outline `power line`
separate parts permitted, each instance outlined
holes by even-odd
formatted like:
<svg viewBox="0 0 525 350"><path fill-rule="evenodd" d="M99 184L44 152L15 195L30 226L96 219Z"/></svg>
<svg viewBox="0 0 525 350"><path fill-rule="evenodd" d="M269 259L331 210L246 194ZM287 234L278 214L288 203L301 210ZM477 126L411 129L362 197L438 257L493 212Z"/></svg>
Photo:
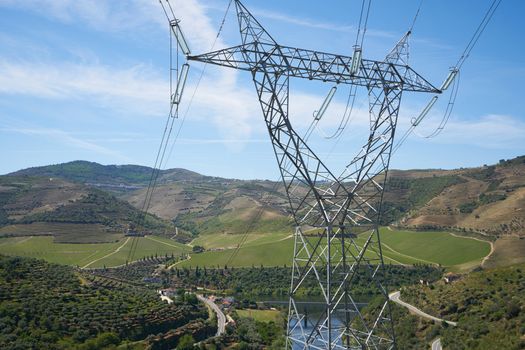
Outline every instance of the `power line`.
<svg viewBox="0 0 525 350"><path fill-rule="evenodd" d="M166 158L166 154L172 133L175 120L179 118L179 108L180 104L176 102L175 113L173 113L173 101L170 105L170 112L165 126L163 135L160 143L155 162L150 179L142 208L142 214L140 222L143 229L151 203L153 195L157 185L160 172L162 168L171 156L175 143L179 136L205 71L206 65L201 73L188 105L175 135L172 146ZM172 7L170 1L166 0L166 2L173 18L171 21L169 15L161 1L159 0L164 13L170 24L170 98L173 98L173 86L171 76L173 71L172 64L172 23L177 26L178 22ZM211 49L213 50L223 29L225 21L233 0L230 0ZM132 245L128 255L128 261L133 258L138 242L135 236L132 240ZM176 56L176 72L179 72L179 50L180 44L178 42ZM176 36L177 41L184 39ZM178 75L178 79L182 78Z"/></svg>
<svg viewBox="0 0 525 350"><path fill-rule="evenodd" d="M501 3L502 0L493 0L491 4L466 46L456 64L451 70L447 78L443 84L442 89L447 87L452 82L451 79L453 79L453 86L445 112L437 128L428 135L418 137L431 138L438 136L443 131L449 120L453 110L458 93L459 87L459 73L461 68L467 59L491 20L495 12ZM399 149L411 133L413 132L425 116L416 118L417 123L413 123L393 148L393 153ZM432 100L428 103L433 105ZM437 95L433 97L437 99Z"/></svg>

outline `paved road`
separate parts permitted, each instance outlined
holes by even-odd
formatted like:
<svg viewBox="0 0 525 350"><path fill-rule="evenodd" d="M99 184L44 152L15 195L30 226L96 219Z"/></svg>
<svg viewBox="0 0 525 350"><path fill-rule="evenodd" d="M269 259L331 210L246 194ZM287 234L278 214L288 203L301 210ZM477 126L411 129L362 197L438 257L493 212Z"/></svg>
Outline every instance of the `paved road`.
<svg viewBox="0 0 525 350"><path fill-rule="evenodd" d="M440 338L438 338L434 340L431 345L431 349L434 350L442 350L441 342Z"/></svg>
<svg viewBox="0 0 525 350"><path fill-rule="evenodd" d="M217 317L218 324L217 325L217 331L216 336L220 336L221 335L225 332L226 318L226 317L222 311L215 303L201 295L197 294L197 298L202 302L203 302L211 308L216 313ZM159 292L160 298L164 301L168 302L168 304L174 303L172 302L174 301L170 298L161 294L159 290Z"/></svg>
<svg viewBox="0 0 525 350"><path fill-rule="evenodd" d="M225 332L226 318L223 312L222 311L215 303L208 299L202 296L197 294L197 298L201 301L203 302L213 309L217 316L217 332L216 336L220 336L221 335Z"/></svg>
<svg viewBox="0 0 525 350"><path fill-rule="evenodd" d="M397 291L392 293L389 296L390 300L402 306L407 308L412 312L424 318L425 318L438 322L445 322L449 324L456 327L457 323L452 321L447 321L428 314L422 311L414 306L409 304L405 302L400 299L400 293L401 292Z"/></svg>
<svg viewBox="0 0 525 350"><path fill-rule="evenodd" d="M405 302L400 299L400 291L397 291L390 294L389 295L390 300L402 306L408 308L412 312L422 317L438 322L445 322L452 326L456 326L457 324L456 322L448 321L432 316L424 312L412 305ZM431 344L431 350L442 350L442 347L440 338L436 338Z"/></svg>

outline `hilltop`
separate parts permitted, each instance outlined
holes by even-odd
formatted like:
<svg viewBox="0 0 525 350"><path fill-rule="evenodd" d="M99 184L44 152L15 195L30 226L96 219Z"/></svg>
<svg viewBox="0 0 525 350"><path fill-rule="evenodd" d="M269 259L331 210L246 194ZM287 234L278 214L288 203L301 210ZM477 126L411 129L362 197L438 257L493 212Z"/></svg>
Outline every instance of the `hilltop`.
<svg viewBox="0 0 525 350"><path fill-rule="evenodd" d="M147 186L150 180L152 172L152 168L144 166L134 165L103 165L93 162L79 160L66 163L35 167L24 169L8 174L11 176L26 176L56 178L77 182L116 191L121 191L137 189ZM203 181L214 179L185 169L160 170L158 181L160 184L173 181Z"/></svg>

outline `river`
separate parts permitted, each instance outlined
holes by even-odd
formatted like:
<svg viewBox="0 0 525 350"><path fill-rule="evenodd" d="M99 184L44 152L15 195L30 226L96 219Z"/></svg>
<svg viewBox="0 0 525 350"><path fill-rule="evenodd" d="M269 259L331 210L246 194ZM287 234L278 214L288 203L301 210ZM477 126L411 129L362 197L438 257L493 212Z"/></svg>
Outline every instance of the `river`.
<svg viewBox="0 0 525 350"><path fill-rule="evenodd" d="M302 338L302 333L309 334L314 331L315 325L316 323L323 314L325 310L325 303L322 297L310 297L306 298L295 298L295 303L299 313L306 316L301 325L291 320L289 326L291 330L291 336L298 339ZM288 309L289 301L289 297L260 296L254 299L258 302L262 302L271 307ZM341 332L337 330L344 326L344 320L345 314L342 312L334 312L335 317L332 320L332 339L335 339ZM324 343L319 341L312 344L314 346L325 347ZM293 350L304 348L301 344L294 344ZM357 303L357 305L360 309L368 304L366 303ZM328 338L327 330L325 331L324 338ZM341 339L337 345L343 345Z"/></svg>

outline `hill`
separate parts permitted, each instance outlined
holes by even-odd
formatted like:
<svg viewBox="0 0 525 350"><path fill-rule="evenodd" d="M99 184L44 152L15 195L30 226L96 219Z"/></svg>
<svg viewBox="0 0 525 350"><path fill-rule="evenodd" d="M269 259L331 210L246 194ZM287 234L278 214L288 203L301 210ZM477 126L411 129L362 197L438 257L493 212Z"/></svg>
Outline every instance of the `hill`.
<svg viewBox="0 0 525 350"><path fill-rule="evenodd" d="M98 240L107 241L104 235L117 232L121 234L125 232L128 227L136 226L142 222L142 215L140 211L125 201L119 199L112 194L92 187L58 178L19 176L1 176L0 181L0 235L5 236L28 235L66 235L84 238L90 234ZM153 231L164 231L172 228L170 223L152 215L148 215L144 221L146 229Z"/></svg>
<svg viewBox="0 0 525 350"><path fill-rule="evenodd" d="M421 285L402 288L402 299L430 314L448 320L457 322L457 327L445 327L439 330L444 348L453 349L523 349L525 345L525 265L521 264L509 267L483 270L469 274L449 284L442 281L428 286Z"/></svg>
<svg viewBox="0 0 525 350"><path fill-rule="evenodd" d="M480 232L487 235L496 236L510 235L525 236L525 155L511 160L503 161L496 165L452 171L450 173L457 180L452 182L441 191L420 206L415 206L399 222L404 226L418 228L434 228L453 229L470 232Z"/></svg>
<svg viewBox="0 0 525 350"><path fill-rule="evenodd" d="M502 160L499 164L474 168L450 170L392 170L388 178L383 208L383 225L395 224L401 227L419 229L442 229L476 233L496 237L507 235L525 236L525 156L509 160ZM163 219L176 221L177 226L195 235L212 232L239 233L246 229L246 223L258 221L253 229L261 232L273 229L286 230L288 205L281 184L270 181L224 179L202 175L183 169L160 170L157 189L152 199L150 211ZM81 161L67 163L19 170L11 175L56 177L68 181L108 190L138 208L142 207L152 168L132 165L104 165Z"/></svg>
<svg viewBox="0 0 525 350"><path fill-rule="evenodd" d="M268 233L274 230L287 230L289 223L287 212L287 200L283 192L279 191L280 183L268 181L249 181L226 179L201 175L184 169L168 169L160 171L149 212L167 221L174 221L180 232L180 240L185 241L191 240L193 236L203 233L218 232L237 234L245 232L247 223L253 221L252 229L258 232ZM75 161L67 163L26 169L9 174L8 177L23 178L38 178L53 181L61 181L84 186L84 188L96 188L109 192L138 209L142 209L153 168L131 165L101 165L97 163L82 161ZM187 240L183 238L185 233L189 233Z"/></svg>
<svg viewBox="0 0 525 350"><path fill-rule="evenodd" d="M151 212L163 218L173 220L176 226L196 236L200 234L222 233L229 234L239 234L248 231L255 233L268 233L290 231L291 223L287 211L288 203L283 193L278 191L275 183L268 181L236 181L219 184L215 183L198 184L200 183L184 184L177 183L159 186L152 199ZM128 200L132 205L137 206L144 200L145 190L139 190L121 198Z"/></svg>
<svg viewBox="0 0 525 350"><path fill-rule="evenodd" d="M91 185L117 191L121 191L137 189L148 185L152 174L152 168L144 166L132 165L102 165L94 162L82 161L79 160L66 163L28 168L7 174L11 176L23 176L57 178ZM160 170L158 182L162 183L174 181L201 181L214 178L204 176L188 170L182 169Z"/></svg>
<svg viewBox="0 0 525 350"><path fill-rule="evenodd" d="M41 260L15 257L0 256L0 345L1 349L115 349L119 346L124 349L173 348L181 334L188 333L200 340L214 333L214 329L201 319L207 319L208 311L194 300L181 301L171 304L162 301L154 290L78 271L66 266L50 264ZM160 335L170 335L170 344L162 344L164 338Z"/></svg>
<svg viewBox="0 0 525 350"><path fill-rule="evenodd" d="M495 242L493 255L485 262L491 266L525 261L525 253L514 247L523 247L525 233L525 156L509 160L501 160L499 164L474 168L450 170L393 170L389 173L384 200L382 225L392 225L401 230L406 229L427 231L444 230ZM259 180L236 180L201 175L184 169L168 169L160 171L158 185L152 198L148 223L149 229L159 233L166 232L183 243L193 242L211 249L233 248L242 240L260 242L271 236L280 241L292 232L292 223L288 213L288 202L281 183ZM95 225L98 231L106 229L119 230L135 222L143 205L152 168L130 165L104 165L81 161L75 162L21 170L10 176L0 176L0 225L44 222L56 224L69 223ZM24 227L27 233L31 227Z"/></svg>

